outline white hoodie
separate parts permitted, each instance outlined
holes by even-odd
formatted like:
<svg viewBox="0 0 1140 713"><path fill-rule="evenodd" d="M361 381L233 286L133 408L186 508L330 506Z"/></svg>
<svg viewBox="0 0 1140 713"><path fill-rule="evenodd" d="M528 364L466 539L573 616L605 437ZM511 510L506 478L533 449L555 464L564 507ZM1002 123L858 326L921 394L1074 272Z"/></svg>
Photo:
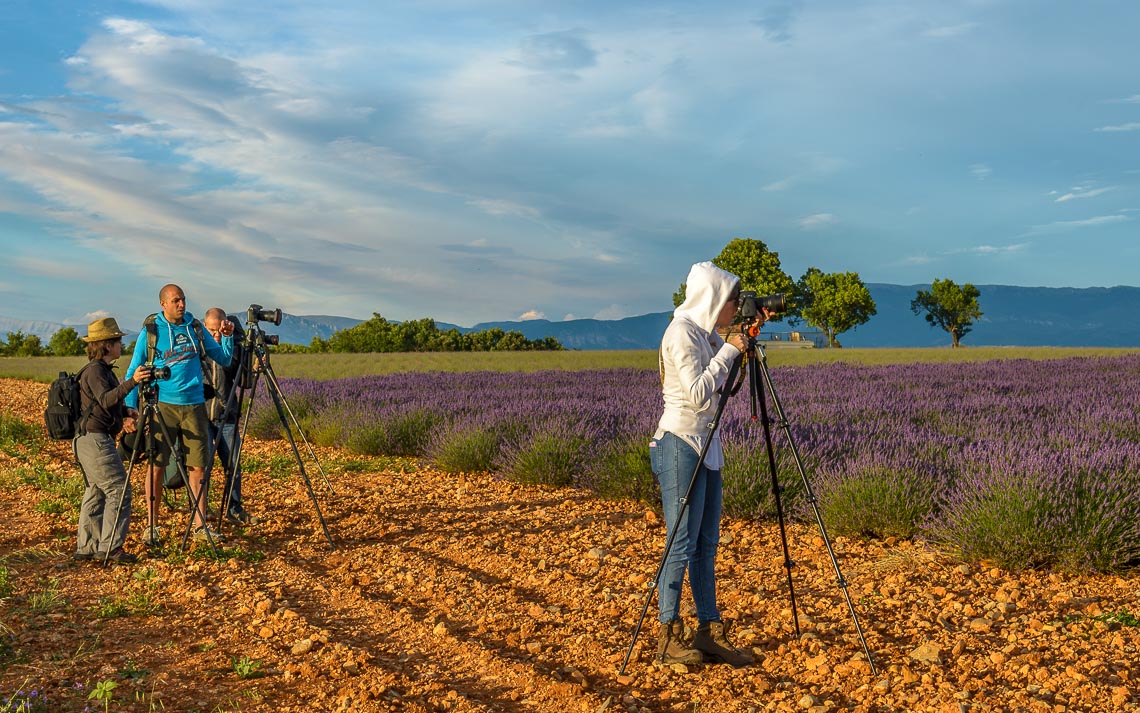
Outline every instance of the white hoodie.
<svg viewBox="0 0 1140 713"><path fill-rule="evenodd" d="M660 350L660 364L664 410L654 438L660 439L667 431L683 439L699 453L706 437L712 439L705 457L705 466L713 470L720 470L723 465L723 455L718 432L710 433L709 428L714 417L720 389L724 386L732 363L741 353L737 348L723 340L716 332L716 319L739 281L736 276L717 267L710 261L693 265L686 281L686 300L674 313L674 318L664 333Z"/></svg>

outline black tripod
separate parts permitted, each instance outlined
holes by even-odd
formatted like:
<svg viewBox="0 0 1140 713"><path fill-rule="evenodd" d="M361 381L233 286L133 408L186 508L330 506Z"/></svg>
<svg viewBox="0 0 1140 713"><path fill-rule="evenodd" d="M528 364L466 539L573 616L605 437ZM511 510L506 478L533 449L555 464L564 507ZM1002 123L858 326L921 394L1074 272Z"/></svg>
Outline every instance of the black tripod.
<svg viewBox="0 0 1140 713"><path fill-rule="evenodd" d="M158 501L154 491L153 469L158 449L155 437L155 423L161 432L166 443L170 446L172 458L186 487L189 504L189 516L181 542L181 550L185 549L192 531L195 516L198 512L199 501L205 502L208 491L208 480L203 480L197 497L190 485L190 480L182 459L176 452L175 444L165 424L158 415L158 388L154 381L138 385L140 405L137 430L127 469L129 479L136 462L141 462L139 457L145 449L147 464L144 468L150 492L148 506L148 536L157 526ZM212 553L216 556L217 552L213 535L202 518L203 530ZM119 507L123 504L121 496Z"/></svg>
<svg viewBox="0 0 1140 713"><path fill-rule="evenodd" d="M800 634L795 595L791 573L794 564L789 555L774 449L764 393L758 381L760 372L771 395L778 418L777 424L785 433L832 563L873 675L877 672L847 588L848 583L841 573L818 508L816 499L771 380L763 350L756 342L756 334L751 330L745 333L747 340L747 351L734 361L724 383L709 430L710 436L717 431L729 397L735 394L742 384L728 388L736 379L745 358L752 367L749 371L750 396L753 421L757 420L757 403L759 405L779 526L795 630L798 638ZM667 534L664 550L655 575L647 584L649 589L619 673L624 674L648 609L666 563L676 535L676 526L681 522L699 472L712 439L705 438L674 524Z"/></svg>
<svg viewBox="0 0 1140 713"><path fill-rule="evenodd" d="M251 318L247 323L244 347L243 363L235 380L236 387L230 391L232 400L237 393L236 412L246 414L235 447L231 452L231 469L240 463L240 452L243 446L259 381L264 378L286 436L296 460L301 477L312 502L322 529L331 549L335 547L307 473L293 433L294 428L304 442L312 459L322 476L330 494L333 489L317 456L304 434L280 386L270 360L267 348L268 341L264 332L258 324L257 319ZM224 499L228 499L230 494L228 485ZM256 313L251 306L251 317ZM248 407L243 411L243 403Z"/></svg>

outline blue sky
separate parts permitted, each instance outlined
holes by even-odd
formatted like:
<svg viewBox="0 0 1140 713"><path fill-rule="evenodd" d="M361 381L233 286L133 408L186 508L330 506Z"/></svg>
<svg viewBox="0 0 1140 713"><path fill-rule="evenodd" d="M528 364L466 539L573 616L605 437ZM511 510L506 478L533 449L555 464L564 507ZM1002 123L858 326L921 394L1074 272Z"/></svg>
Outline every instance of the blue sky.
<svg viewBox="0 0 1140 713"><path fill-rule="evenodd" d="M157 307L157 290L168 281L184 286L192 313L216 304L238 312L253 302L294 313L408 319L428 316L456 324L535 317L612 319L672 309L671 295L694 261L713 258L734 236L764 239L794 279L808 268L858 272L864 281L926 285L938 277L979 284L1069 287L1140 285L1140 40L1140 4L1132 0L1041 3L1037 0L787 0L768 2L429 0L413 2L3 0L0 17L0 316L77 323L108 313L133 324Z"/></svg>

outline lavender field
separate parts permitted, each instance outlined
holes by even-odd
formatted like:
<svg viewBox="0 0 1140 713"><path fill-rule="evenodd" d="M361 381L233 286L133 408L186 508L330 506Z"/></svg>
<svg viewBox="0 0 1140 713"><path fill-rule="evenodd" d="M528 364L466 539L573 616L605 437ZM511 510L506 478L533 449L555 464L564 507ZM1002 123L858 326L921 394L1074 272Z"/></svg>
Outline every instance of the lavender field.
<svg viewBox="0 0 1140 713"><path fill-rule="evenodd" d="M874 366L840 364L774 367L770 376L788 418L787 428L772 426L785 511L793 517L813 519L807 490L787 446L789 433L806 465L807 476L830 534L918 537L969 560L988 560L1009 568L1044 567L1074 571L1111 571L1140 564L1140 354L1130 356ZM605 369L584 371L492 372L422 372L328 380L282 379L282 387L308 438L316 444L339 446L360 454L417 456L448 472L488 471L523 482L590 489L604 496L656 500L646 446L660 413L659 385L654 370ZM729 402L723 424L726 513L743 518L775 517L762 425L751 420L747 386ZM278 434L281 424L264 396L251 413L250 431L263 437Z"/></svg>

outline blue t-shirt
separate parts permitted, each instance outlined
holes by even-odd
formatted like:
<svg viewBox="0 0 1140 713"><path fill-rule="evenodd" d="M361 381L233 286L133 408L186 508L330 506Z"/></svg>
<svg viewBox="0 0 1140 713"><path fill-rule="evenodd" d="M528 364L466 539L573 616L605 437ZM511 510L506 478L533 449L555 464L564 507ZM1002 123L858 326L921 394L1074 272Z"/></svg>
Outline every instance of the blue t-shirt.
<svg viewBox="0 0 1140 713"><path fill-rule="evenodd" d="M179 324L171 324L160 311L156 317L157 336L154 361L155 367L169 367L171 372L170 378L157 381L158 402L179 405L191 405L204 403L203 376L197 334L192 326L193 316L187 312ZM229 365L233 351L233 336L223 336L220 345L209 332L202 329L202 347L208 356L223 367ZM147 334L145 326L136 340L133 355L126 374L132 376L136 368L144 364L147 358ZM139 395L137 387L127 395L125 402L129 407L137 408Z"/></svg>

